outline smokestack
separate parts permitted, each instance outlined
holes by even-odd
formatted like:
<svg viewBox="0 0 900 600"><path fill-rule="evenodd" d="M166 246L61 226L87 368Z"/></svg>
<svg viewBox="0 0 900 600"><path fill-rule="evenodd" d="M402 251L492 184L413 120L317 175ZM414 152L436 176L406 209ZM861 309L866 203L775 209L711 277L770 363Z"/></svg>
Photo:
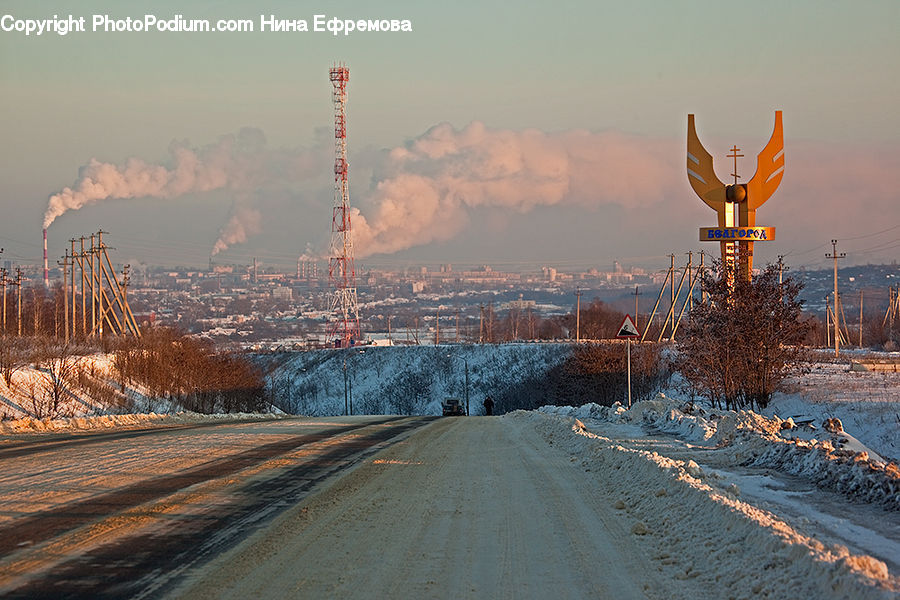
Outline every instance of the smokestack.
<svg viewBox="0 0 900 600"><path fill-rule="evenodd" d="M48 262L47 239L47 228L43 228L43 253L44 275L44 284L46 288L49 288L49 269Z"/></svg>

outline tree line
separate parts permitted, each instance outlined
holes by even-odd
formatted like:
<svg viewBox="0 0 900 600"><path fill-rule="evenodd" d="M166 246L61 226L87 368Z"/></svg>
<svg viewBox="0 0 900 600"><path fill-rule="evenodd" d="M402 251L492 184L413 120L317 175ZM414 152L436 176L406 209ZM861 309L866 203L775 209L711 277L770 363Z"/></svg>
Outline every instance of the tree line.
<svg viewBox="0 0 900 600"><path fill-rule="evenodd" d="M49 335L18 336L0 332L0 383L7 392L0 408L0 418L10 418L15 414L14 407L36 418L58 418L86 412L123 412L163 410L185 410L203 413L232 412L257 412L268 408L268 398L263 374L242 354L218 349L210 342L194 338L169 328L148 328L142 337L107 338L102 345L96 340L64 342ZM111 356L110 369L98 367L98 356Z"/></svg>

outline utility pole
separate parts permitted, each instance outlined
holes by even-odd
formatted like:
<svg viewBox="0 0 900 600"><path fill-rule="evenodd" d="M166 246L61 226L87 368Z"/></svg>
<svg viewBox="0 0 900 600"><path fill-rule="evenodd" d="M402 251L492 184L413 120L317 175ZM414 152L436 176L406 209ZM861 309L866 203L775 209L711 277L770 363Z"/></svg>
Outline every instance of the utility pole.
<svg viewBox="0 0 900 600"><path fill-rule="evenodd" d="M784 255L779 254L777 257L778 261L779 275L779 284L780 286L783 282L783 268L784 270L783 263Z"/></svg>
<svg viewBox="0 0 900 600"><path fill-rule="evenodd" d="M482 344L484 340L484 304L479 305L480 310L479 333L479 344Z"/></svg>
<svg viewBox="0 0 900 600"><path fill-rule="evenodd" d="M85 261L87 257L85 250L85 236L80 236L80 244L79 265L81 269L81 303L82 325L81 334L83 339L87 337L87 321L86 298L86 276Z"/></svg>
<svg viewBox="0 0 900 600"><path fill-rule="evenodd" d="M439 345L440 342L439 331L440 306L437 307L435 326L435 346Z"/></svg>
<svg viewBox="0 0 900 600"><path fill-rule="evenodd" d="M575 292L576 298L576 342L580 342L580 299L583 292L577 287Z"/></svg>
<svg viewBox="0 0 900 600"><path fill-rule="evenodd" d="M2 285L2 303L3 307L2 320L2 335L6 335L6 326L7 304L6 300L7 296L7 272L5 268L0 268L0 285Z"/></svg>
<svg viewBox="0 0 900 600"><path fill-rule="evenodd" d="M492 344L494 343L493 332L494 316L493 305L492 301L488 303L488 316L487 331L488 343Z"/></svg>
<svg viewBox="0 0 900 600"><path fill-rule="evenodd" d="M15 284L17 287L17 333L18 337L22 337L22 300L21 296L22 280L22 273L20 267L16 267L16 277Z"/></svg>
<svg viewBox="0 0 900 600"><path fill-rule="evenodd" d="M344 392L345 408L345 415L349 416L348 377L346 356L344 356L343 361Z"/></svg>
<svg viewBox="0 0 900 600"><path fill-rule="evenodd" d="M96 280L94 262L94 257L96 253L95 244L95 234L90 235L91 247L89 253L90 282L91 290L91 332L90 337L95 337L97 328L97 303Z"/></svg>
<svg viewBox="0 0 900 600"><path fill-rule="evenodd" d="M671 275L670 286L670 312L674 317L675 295L674 276L675 270L675 253L670 254L670 271ZM668 314L667 319L665 324L663 326L663 333L668 324Z"/></svg>
<svg viewBox="0 0 900 600"><path fill-rule="evenodd" d="M639 291L639 287L636 285L633 293L635 301L634 315L634 319L635 325L639 330L638 319L638 296L642 295Z"/></svg>
<svg viewBox="0 0 900 600"><path fill-rule="evenodd" d="M63 288L64 310L64 329L65 333L64 337L65 343L67 346L69 342L69 319L68 296L68 281L69 253L67 248L66 253L62 264L63 268Z"/></svg>
<svg viewBox="0 0 900 600"><path fill-rule="evenodd" d="M76 261L77 261L75 249L75 238L70 239L71 247L72 268L70 273L71 293L71 304L72 308L71 315L71 335L73 340L76 338L76 297L75 274Z"/></svg>
<svg viewBox="0 0 900 600"><path fill-rule="evenodd" d="M846 258L846 253L842 253L838 254L837 249L837 239L832 239L833 253L824 255L827 258L832 258L834 266L834 309L833 314L834 331L835 353L835 357L839 357L839 344L840 332L839 327L838 304L839 300L838 291L837 264L838 258Z"/></svg>
<svg viewBox="0 0 900 600"><path fill-rule="evenodd" d="M104 322L105 312L103 300L103 293L102 272L103 266L101 252L103 247L102 238L102 230L97 233L98 239L98 244L96 249L97 265L96 271L97 275L97 286L98 294L97 294L99 305L98 312L99 338L102 342L104 331Z"/></svg>
<svg viewBox="0 0 900 600"><path fill-rule="evenodd" d="M468 364L467 359L464 359L465 371L465 390L466 412L466 416L469 416L469 377Z"/></svg>
<svg viewBox="0 0 900 600"><path fill-rule="evenodd" d="M859 329L859 346L861 349L863 344L862 340L863 320L863 291L861 288L860 293L860 306Z"/></svg>

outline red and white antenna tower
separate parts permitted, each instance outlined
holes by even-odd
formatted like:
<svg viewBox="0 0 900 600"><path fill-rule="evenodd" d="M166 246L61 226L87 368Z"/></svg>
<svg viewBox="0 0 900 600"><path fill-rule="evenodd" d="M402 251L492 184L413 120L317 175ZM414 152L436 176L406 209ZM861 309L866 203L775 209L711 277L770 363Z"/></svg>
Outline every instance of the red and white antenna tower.
<svg viewBox="0 0 900 600"><path fill-rule="evenodd" d="M347 99L347 83L349 79L349 68L342 64L330 68L330 79L333 85L333 99L335 122L335 159L334 166L335 180L331 246L331 257L329 263L329 276L334 292L331 304L331 312L336 314L336 318L330 328L329 337L337 347L348 347L361 339L357 297L355 282L355 272L350 214L348 168L346 145L347 124L345 110Z"/></svg>

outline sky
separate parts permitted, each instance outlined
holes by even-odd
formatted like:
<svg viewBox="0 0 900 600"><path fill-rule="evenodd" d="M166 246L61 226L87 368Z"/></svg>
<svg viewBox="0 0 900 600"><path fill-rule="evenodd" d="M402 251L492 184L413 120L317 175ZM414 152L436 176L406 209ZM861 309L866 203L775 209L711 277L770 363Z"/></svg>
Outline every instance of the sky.
<svg viewBox="0 0 900 600"><path fill-rule="evenodd" d="M715 214L692 193L685 170L686 121L691 112L722 181L730 181L729 147L743 149L737 172L746 183L756 169L755 157L772 133L775 110L783 110L786 166L782 185L757 213L757 224L776 227L776 240L756 244L757 265L784 254L789 265L823 269L834 238L846 264L891 262L900 252L900 52L900 3L893 1L697 2L518 2L378 2L24 2L0 1L2 22L84 16L87 30L63 35L0 31L0 112L3 122L0 150L0 245L13 264L35 265L42 256L40 230L47 221L50 258L62 256L71 239L103 230L118 262L195 266L216 263L292 265L299 256L327 257L331 230L334 155L332 89L327 70L338 61L349 66L348 143L355 249L361 268L447 263L517 269L548 265L564 269L668 266L667 254L718 248L698 241L698 228L715 225ZM93 15L142 19L148 14L161 19L250 19L255 32L92 32ZM314 14L338 19L407 20L412 31L314 32ZM309 32L260 31L261 17L308 21Z"/></svg>

